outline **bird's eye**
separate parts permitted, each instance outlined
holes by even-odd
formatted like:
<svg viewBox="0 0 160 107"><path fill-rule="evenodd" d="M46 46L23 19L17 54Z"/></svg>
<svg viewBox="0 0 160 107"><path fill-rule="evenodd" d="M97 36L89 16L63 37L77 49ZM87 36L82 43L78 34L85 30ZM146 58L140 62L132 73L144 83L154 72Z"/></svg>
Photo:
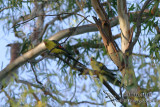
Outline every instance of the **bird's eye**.
<svg viewBox="0 0 160 107"><path fill-rule="evenodd" d="M57 46L60 48L62 48L62 46Z"/></svg>
<svg viewBox="0 0 160 107"><path fill-rule="evenodd" d="M91 61L95 60L95 58L93 57L91 57Z"/></svg>

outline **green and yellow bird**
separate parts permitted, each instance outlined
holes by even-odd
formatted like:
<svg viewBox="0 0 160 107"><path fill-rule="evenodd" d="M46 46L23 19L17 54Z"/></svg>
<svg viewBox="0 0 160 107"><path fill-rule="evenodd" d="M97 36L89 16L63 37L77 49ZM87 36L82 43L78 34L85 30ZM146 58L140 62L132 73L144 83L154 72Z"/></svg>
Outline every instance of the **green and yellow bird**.
<svg viewBox="0 0 160 107"><path fill-rule="evenodd" d="M117 86L120 86L121 84L121 82L117 79L116 74L113 73L113 71L109 70L103 63L96 61L97 60L93 57L91 57L91 61L90 64L93 70L99 71L102 75L106 77L107 81L108 81L113 84Z"/></svg>
<svg viewBox="0 0 160 107"><path fill-rule="evenodd" d="M46 47L50 52L49 53L59 54L63 54L67 56L69 58L77 62L82 66L85 67L84 65L75 59L71 56L72 54L62 47L56 40L52 40L44 39L43 41Z"/></svg>
<svg viewBox="0 0 160 107"><path fill-rule="evenodd" d="M50 53L61 54L66 54L71 55L71 53L70 53L59 44L56 40L52 40L44 39L43 41L46 47L50 52Z"/></svg>

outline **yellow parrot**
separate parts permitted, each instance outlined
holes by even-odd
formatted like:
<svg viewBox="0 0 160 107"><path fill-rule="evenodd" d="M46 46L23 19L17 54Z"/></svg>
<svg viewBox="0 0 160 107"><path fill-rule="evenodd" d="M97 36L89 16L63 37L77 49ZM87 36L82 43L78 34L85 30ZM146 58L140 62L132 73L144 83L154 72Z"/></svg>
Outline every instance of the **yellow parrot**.
<svg viewBox="0 0 160 107"><path fill-rule="evenodd" d="M121 84L121 82L117 79L116 74L113 73L113 71L109 70L103 63L96 61L97 60L93 57L91 57L91 61L90 64L93 70L99 71L102 75L106 77L107 81L108 81L113 84L117 86L120 86Z"/></svg>
<svg viewBox="0 0 160 107"><path fill-rule="evenodd" d="M71 53L70 53L59 44L56 40L52 40L44 39L43 41L45 45L50 52L50 53L61 54L66 54L71 55Z"/></svg>
<svg viewBox="0 0 160 107"><path fill-rule="evenodd" d="M46 47L50 52L48 53L62 54L66 55L67 57L77 62L82 66L85 67L84 65L75 59L71 56L72 54L62 47L56 40L52 40L44 39L43 41Z"/></svg>

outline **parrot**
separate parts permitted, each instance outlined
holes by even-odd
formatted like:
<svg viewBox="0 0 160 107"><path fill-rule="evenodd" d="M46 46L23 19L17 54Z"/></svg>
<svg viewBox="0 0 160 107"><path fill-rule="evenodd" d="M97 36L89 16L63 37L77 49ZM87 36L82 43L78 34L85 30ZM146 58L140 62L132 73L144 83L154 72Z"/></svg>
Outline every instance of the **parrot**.
<svg viewBox="0 0 160 107"><path fill-rule="evenodd" d="M69 52L60 45L56 40L52 40L44 39L43 41L46 47L50 52L50 53L61 54L66 54L71 55L71 53Z"/></svg>
<svg viewBox="0 0 160 107"><path fill-rule="evenodd" d="M64 49L56 40L52 40L44 39L43 41L46 47L50 52L48 53L62 54L66 55L67 57L77 62L82 66L85 67L84 65L75 59L70 55L73 55L69 52L67 51L69 50Z"/></svg>
<svg viewBox="0 0 160 107"><path fill-rule="evenodd" d="M121 84L121 82L116 78L116 74L115 74L110 70L102 63L97 61L96 60L94 57L91 57L91 61L90 64L93 70L99 71L103 76L105 76L108 81L113 84L117 86L120 86Z"/></svg>

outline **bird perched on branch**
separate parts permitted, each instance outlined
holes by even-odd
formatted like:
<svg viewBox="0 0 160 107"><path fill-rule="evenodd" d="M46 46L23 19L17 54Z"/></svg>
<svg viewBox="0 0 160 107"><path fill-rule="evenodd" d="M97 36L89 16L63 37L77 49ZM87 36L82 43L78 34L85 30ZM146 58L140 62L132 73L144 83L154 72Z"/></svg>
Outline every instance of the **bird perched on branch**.
<svg viewBox="0 0 160 107"><path fill-rule="evenodd" d="M10 54L11 57L10 62L11 64L18 56L19 58L20 52L20 47L21 47L20 43L14 43L6 45L10 47L11 47ZM4 88L8 85L10 81L15 79L17 74L18 74L18 70L15 70L13 71L6 76L1 82L0 80L0 89Z"/></svg>
<svg viewBox="0 0 160 107"><path fill-rule="evenodd" d="M62 47L56 40L52 40L44 39L43 41L46 47L50 52L49 53L59 54L63 54L67 56L69 58L75 61L80 64L80 65L84 67L84 65L82 64L70 55L73 55L67 50Z"/></svg>
<svg viewBox="0 0 160 107"><path fill-rule="evenodd" d="M51 40L45 39L42 41L46 44L45 45L50 52L50 53L61 54L66 54L71 55L71 53L70 53L59 44L56 40Z"/></svg>
<svg viewBox="0 0 160 107"><path fill-rule="evenodd" d="M99 71L101 75L102 73L103 77L104 75L107 80L108 81L113 84L117 86L120 86L121 84L121 82L117 79L116 74L113 73L113 71L109 70L103 63L96 61L97 60L93 57L91 57L91 63L90 63L93 70Z"/></svg>

